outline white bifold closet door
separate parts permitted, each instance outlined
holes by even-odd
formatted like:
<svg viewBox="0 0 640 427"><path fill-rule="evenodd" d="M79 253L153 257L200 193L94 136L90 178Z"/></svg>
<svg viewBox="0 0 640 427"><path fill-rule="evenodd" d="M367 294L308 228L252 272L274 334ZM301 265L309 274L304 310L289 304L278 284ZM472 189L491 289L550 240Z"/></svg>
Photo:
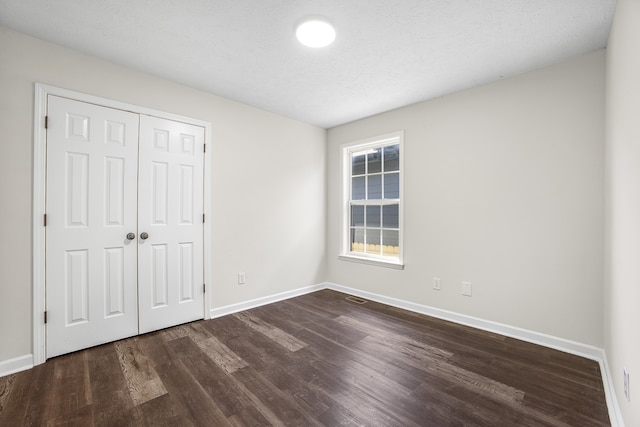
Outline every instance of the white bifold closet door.
<svg viewBox="0 0 640 427"><path fill-rule="evenodd" d="M47 358L204 317L203 274L203 162L204 128L95 105L50 95L48 99L46 227L46 337Z"/></svg>

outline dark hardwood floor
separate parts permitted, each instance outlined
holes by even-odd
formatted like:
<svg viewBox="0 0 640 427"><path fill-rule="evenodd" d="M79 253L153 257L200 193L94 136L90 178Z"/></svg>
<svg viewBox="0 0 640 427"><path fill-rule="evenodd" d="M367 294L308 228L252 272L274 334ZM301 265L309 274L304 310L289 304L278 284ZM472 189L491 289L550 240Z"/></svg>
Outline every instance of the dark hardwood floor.
<svg viewBox="0 0 640 427"><path fill-rule="evenodd" d="M609 426L609 422L600 371L597 362L524 342L368 301L362 305L345 299L346 294L325 290L213 320L200 321L54 358L30 370L0 378L0 426L57 425L98 426L264 426L332 426L345 425L372 426Z"/></svg>

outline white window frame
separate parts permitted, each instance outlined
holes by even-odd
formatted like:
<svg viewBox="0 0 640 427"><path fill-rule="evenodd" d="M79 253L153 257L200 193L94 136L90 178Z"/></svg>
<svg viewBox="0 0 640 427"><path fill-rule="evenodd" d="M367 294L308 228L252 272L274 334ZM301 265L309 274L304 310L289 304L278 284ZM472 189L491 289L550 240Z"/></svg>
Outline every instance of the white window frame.
<svg viewBox="0 0 640 427"><path fill-rule="evenodd" d="M340 148L342 167L342 197L341 246L338 258L342 260L398 269L404 269L404 253L403 242L404 226L403 222L404 186L404 130L374 137L342 144ZM396 144L400 146L399 165L399 252L397 257L352 252L350 242L350 212L349 212L351 192L352 162L352 154L357 152Z"/></svg>

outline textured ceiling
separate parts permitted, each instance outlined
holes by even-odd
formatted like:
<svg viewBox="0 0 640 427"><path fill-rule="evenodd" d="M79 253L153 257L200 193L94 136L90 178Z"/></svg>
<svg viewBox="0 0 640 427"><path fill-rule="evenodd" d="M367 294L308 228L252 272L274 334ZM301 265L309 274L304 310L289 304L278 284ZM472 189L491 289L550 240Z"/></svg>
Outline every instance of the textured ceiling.
<svg viewBox="0 0 640 427"><path fill-rule="evenodd" d="M0 25L85 53L286 116L327 128L396 108L546 66L568 58L606 47L616 0L206 0L0 0ZM336 26L336 43L325 49L306 48L295 40L295 24L308 15L324 15Z"/></svg>

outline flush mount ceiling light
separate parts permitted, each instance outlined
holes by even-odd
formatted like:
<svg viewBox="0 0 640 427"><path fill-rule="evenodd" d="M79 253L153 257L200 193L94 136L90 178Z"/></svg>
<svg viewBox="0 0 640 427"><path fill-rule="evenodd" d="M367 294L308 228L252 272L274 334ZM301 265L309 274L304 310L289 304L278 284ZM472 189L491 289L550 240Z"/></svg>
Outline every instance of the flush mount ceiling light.
<svg viewBox="0 0 640 427"><path fill-rule="evenodd" d="M296 31L296 35L299 41L304 45L309 47L318 48L324 47L330 45L335 40L336 34L335 30L331 24L327 20L320 18L308 18L298 25Z"/></svg>

